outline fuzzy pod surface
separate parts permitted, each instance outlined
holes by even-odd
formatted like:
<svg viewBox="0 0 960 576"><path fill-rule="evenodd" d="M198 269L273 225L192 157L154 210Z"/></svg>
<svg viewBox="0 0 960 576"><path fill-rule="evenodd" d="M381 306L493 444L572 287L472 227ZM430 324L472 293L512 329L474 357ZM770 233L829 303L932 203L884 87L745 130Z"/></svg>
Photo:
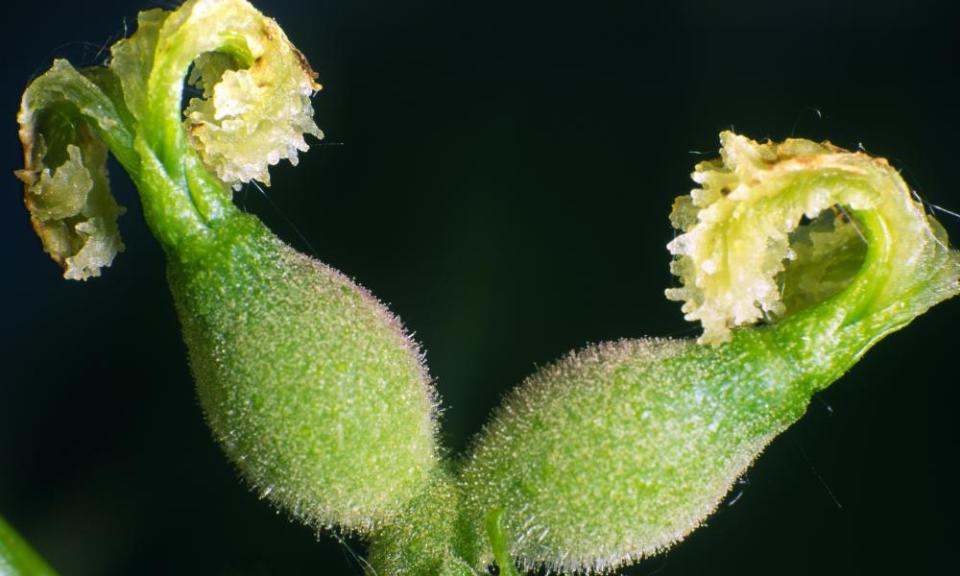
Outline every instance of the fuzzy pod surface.
<svg viewBox="0 0 960 576"><path fill-rule="evenodd" d="M238 215L218 231L212 244L186 260L172 253L168 266L168 278L180 318L200 399L209 424L229 457L260 493L310 523L369 529L377 519L387 518L425 482L435 461L433 399L417 347L405 334L398 320L374 297L335 270L286 246L252 217Z"/></svg>
<svg viewBox="0 0 960 576"><path fill-rule="evenodd" d="M459 514L462 498L454 474L447 470L438 470L425 490L410 502L401 513L372 534L366 576L383 576L409 574L424 576L479 576L484 571L476 572L470 559L476 557L476 545L469 530L465 530Z"/></svg>
<svg viewBox="0 0 960 576"><path fill-rule="evenodd" d="M960 293L960 256L886 161L805 140L761 144L731 133L723 133L722 159L699 164L693 178L703 186L677 201L672 221L683 233L669 246L677 258L672 269L685 284L667 295L684 301L689 318L702 320L705 331L700 341L632 340L601 344L572 354L533 375L507 398L475 443L460 474L464 514L477 542L483 543L476 567L494 557L494 544L480 528L492 511L498 511L509 552L523 569L545 568L562 573L603 573L665 549L701 524L769 441L804 414L812 394L838 379L877 341L941 301ZM767 325L748 326L763 316Z"/></svg>
<svg viewBox="0 0 960 576"><path fill-rule="evenodd" d="M627 340L579 350L533 376L505 401L472 454L462 479L473 527L492 509L502 509L504 528L512 544L512 552L523 569L544 565L564 573L580 570L603 571L660 551L684 536L711 512L733 483L770 439L802 414L805 403L802 392L791 389L763 358L744 359L735 353L721 359L688 342L668 340Z"/></svg>
<svg viewBox="0 0 960 576"><path fill-rule="evenodd" d="M115 221L122 211L110 196L105 165L108 148L130 175L140 194L147 222L167 254L168 276L204 413L215 437L249 484L264 497L311 525L367 532L400 511L430 480L438 459L435 437L435 395L419 351L395 317L370 294L337 271L292 249L232 203L232 190L256 179L268 185L267 167L308 148L304 135L323 136L313 121L310 97L319 88L313 71L275 23L242 0L190 0L174 11L150 10L140 14L137 32L112 47L110 65L78 70L62 59L26 89L19 116L27 166L17 174L24 181L27 206L46 250L63 266L68 279L97 277L123 247ZM194 84L203 94L181 109L184 81Z"/></svg>

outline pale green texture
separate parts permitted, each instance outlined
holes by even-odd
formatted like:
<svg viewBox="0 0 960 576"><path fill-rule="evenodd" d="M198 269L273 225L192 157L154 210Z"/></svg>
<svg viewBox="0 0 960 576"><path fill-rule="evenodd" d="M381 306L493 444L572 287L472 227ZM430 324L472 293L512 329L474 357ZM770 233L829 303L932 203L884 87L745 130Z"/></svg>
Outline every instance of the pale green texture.
<svg viewBox="0 0 960 576"><path fill-rule="evenodd" d="M152 68L160 29L171 12L160 9L154 9L139 12L137 22L137 28L134 34L117 42L111 48L110 68L120 81L125 103L136 123L147 114L147 84Z"/></svg>
<svg viewBox="0 0 960 576"><path fill-rule="evenodd" d="M427 482L436 460L432 414L434 398L416 346L405 335L398 321L374 298L338 272L287 247L252 217L238 214L217 228L210 244L197 251L169 254L168 277L183 329L200 399L208 422L230 459L260 494L313 526L334 526L365 531L391 516Z"/></svg>
<svg viewBox="0 0 960 576"><path fill-rule="evenodd" d="M706 358L689 342L650 340L607 344L575 353L535 375L506 400L479 442L462 477L472 526L482 526L482 517L491 509L503 510L503 525L519 563L527 569L542 565L563 572L578 570L602 571L662 550L698 525L769 439L802 413L803 402L784 401L791 392L773 382L764 358L758 358L737 373L711 356ZM744 404L783 407L756 415L740 407ZM733 388L740 381L752 382L754 386Z"/></svg>
<svg viewBox="0 0 960 576"><path fill-rule="evenodd" d="M537 373L509 396L474 445L461 474L466 523L484 545L477 567L493 558L493 547L481 530L490 511L502 510L502 525L514 557L525 569L543 566L559 572L604 572L662 550L684 537L707 517L765 444L803 414L812 393L834 382L873 344L935 304L960 292L960 257L886 161L800 140L765 145L725 132L724 162L701 163L695 177L705 188L678 202L673 221L686 231L671 247L682 256L678 269L693 288L682 289L690 311L704 321L706 345L670 340L625 341L586 348ZM843 205L858 228L815 222L794 240L802 245L791 255L788 239L803 215L812 217L835 204ZM730 330L779 302L778 280L795 308L777 307L768 327ZM805 284L784 260L790 256L802 271L818 265L827 284ZM762 302L772 288L778 296Z"/></svg>
<svg viewBox="0 0 960 576"><path fill-rule="evenodd" d="M469 539L472 535L463 529L458 513L461 498L454 477L445 471L438 471L427 488L407 505L401 514L373 534L368 558L369 565L366 571L368 576L397 576L408 574L422 576L479 576L486 571L474 571L467 559L475 555L474 543Z"/></svg>
<svg viewBox="0 0 960 576"><path fill-rule="evenodd" d="M19 120L28 163L20 177L27 183L27 204L49 252L67 265L68 277L93 275L113 257L108 248L120 249L117 234L93 236L85 243L50 230L63 221L77 234L113 215L103 164L108 148L130 174L139 191L147 222L167 254L169 283L180 318L201 403L213 433L248 483L262 496L312 526L366 532L387 522L427 485L439 460L435 443L435 395L419 351L395 317L371 295L338 272L286 246L254 218L232 205L230 186L255 178L267 182L267 166L305 149L304 133L318 135L309 98L318 87L308 64L273 21L242 0L190 0L174 11L153 10L141 13L137 33L113 46L111 65L78 72L62 59L27 88ZM180 100L190 65L199 58L194 78L210 100L192 99L185 119Z"/></svg>

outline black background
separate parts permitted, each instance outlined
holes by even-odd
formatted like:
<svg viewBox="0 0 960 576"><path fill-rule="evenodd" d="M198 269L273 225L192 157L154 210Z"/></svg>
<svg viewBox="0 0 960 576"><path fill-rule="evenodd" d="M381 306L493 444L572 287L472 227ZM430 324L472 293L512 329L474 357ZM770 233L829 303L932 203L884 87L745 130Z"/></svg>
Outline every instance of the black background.
<svg viewBox="0 0 960 576"><path fill-rule="evenodd" d="M948 5L902 2L613 3L262 1L257 6L276 18L317 70L325 87L314 102L326 140L303 157L299 168L276 168L267 200L255 190L239 192L237 201L263 217L283 238L357 279L397 311L425 348L444 403L444 443L460 451L504 392L540 365L588 342L645 335L691 336L697 332L661 294L671 282L665 245L672 235L666 218L673 197L690 189L688 174L701 153L716 154L718 130L731 127L756 138L811 137L886 156L928 201L958 210L958 23ZM60 2L36 0L2 8L2 172L2 360L0 376L0 510L65 574L361 574L348 549L279 515L243 487L211 440L195 401L157 246L145 228L136 197L121 170L113 170L115 193L130 210L120 223L128 249L101 278L82 283L64 281L31 232L12 171L21 164L14 117L22 88L57 55L85 65L103 61L103 46L134 27L136 11L159 4L142 1ZM932 574L953 563L957 395L956 331L960 302L948 302L879 344L854 370L812 401L808 415L773 444L751 470L736 497L684 543L625 572L640 575L841 575ZM954 238L960 236L960 220L942 218Z"/></svg>

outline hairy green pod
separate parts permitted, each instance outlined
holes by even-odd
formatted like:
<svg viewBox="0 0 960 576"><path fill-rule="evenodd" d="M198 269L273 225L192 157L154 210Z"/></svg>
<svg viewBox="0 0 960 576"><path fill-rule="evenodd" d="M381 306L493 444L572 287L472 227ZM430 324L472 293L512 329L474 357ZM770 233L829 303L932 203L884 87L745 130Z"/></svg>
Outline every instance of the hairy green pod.
<svg viewBox="0 0 960 576"><path fill-rule="evenodd" d="M803 391L790 387L774 353L740 365L744 352L727 346L722 356L684 341L660 340L629 340L592 347L572 354L533 376L504 403L474 451L462 481L474 527L490 509L501 508L514 555L525 569L543 564L563 573L581 570L601 572L663 550L702 522L768 441L801 415L806 404Z"/></svg>
<svg viewBox="0 0 960 576"><path fill-rule="evenodd" d="M725 132L722 161L703 163L693 177L704 186L678 201L673 220L685 233L670 246L679 257L674 269L687 285L670 296L688 300L687 312L704 321L704 344L670 340L623 341L587 348L537 373L509 396L474 445L461 475L465 523L484 546L478 566L494 557L494 545L481 528L490 511L502 510L502 528L511 553L523 568L543 567L560 572L603 572L663 550L693 530L707 517L766 444L804 413L812 394L837 379L874 343L940 301L960 292L960 255L949 248L941 227L926 215L897 174L884 161L803 140L763 145ZM835 205L853 217L824 225L817 217ZM770 320L767 326L740 329L766 310ZM801 227L802 216L814 221Z"/></svg>
<svg viewBox="0 0 960 576"><path fill-rule="evenodd" d="M19 119L27 166L18 174L25 183L27 206L47 251L66 268L67 278L85 279L99 274L122 247L115 221L120 212L109 191L104 164L108 148L129 172L140 193L148 223L167 254L169 283L182 326L200 401L212 431L248 483L263 496L311 525L368 531L392 517L430 481L438 459L435 443L435 396L419 351L395 317L367 292L336 271L286 246L258 221L233 206L231 189L256 179L268 184L268 166L308 148L303 135L322 136L312 119L311 95L320 88L310 67L276 24L243 0L191 0L175 11L153 10L141 13L137 33L113 46L111 65L78 71L62 59L26 89ZM199 86L204 94L180 110L185 79Z"/></svg>
<svg viewBox="0 0 960 576"><path fill-rule="evenodd" d="M171 252L168 261L168 279L182 325L197 389L208 422L230 459L261 494L309 523L366 530L394 513L425 484L435 462L433 398L419 352L397 321L375 298L335 270L297 252L281 242L252 217L237 215L235 221L223 224L208 244L186 256Z"/></svg>

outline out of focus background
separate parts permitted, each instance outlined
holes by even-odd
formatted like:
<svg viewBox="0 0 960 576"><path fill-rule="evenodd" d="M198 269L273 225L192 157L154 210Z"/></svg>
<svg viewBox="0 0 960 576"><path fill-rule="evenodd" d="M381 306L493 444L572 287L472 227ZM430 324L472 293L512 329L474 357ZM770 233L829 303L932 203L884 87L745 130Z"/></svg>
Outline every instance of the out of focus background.
<svg viewBox="0 0 960 576"><path fill-rule="evenodd" d="M422 344L443 401L443 442L460 452L505 392L539 366L589 342L647 335L690 337L698 332L662 294L672 284L665 245L673 236L667 219L673 197L688 192L693 164L717 154L719 130L733 128L755 138L809 137L887 157L926 201L960 212L956 173L960 129L958 23L947 5L891 0L864 2L594 2L560 3L345 0L257 1L257 7L276 18L320 75L324 89L315 99L317 121L327 136L293 167L278 167L265 196L253 187L237 193L236 202L261 216L282 238L352 276L390 305ZM164 275L163 255L145 228L137 198L121 169L112 171L115 194L129 210L120 223L127 249L101 277L85 283L64 281L31 231L13 170L22 165L14 118L23 87L59 56L83 66L104 62L110 43L133 30L138 10L174 4L134 0L86 2L36 0L5 5L2 44L0 211L4 272L0 281L0 510L64 575L187 574L222 575L361 574L362 542L317 535L270 508L244 487L213 443L197 405ZM957 532L949 504L955 497L958 301L948 302L881 343L849 374L813 400L808 415L773 443L706 526L674 549L623 572L634 575L843 575L932 574L953 557ZM954 238L960 238L960 218L941 217Z"/></svg>

